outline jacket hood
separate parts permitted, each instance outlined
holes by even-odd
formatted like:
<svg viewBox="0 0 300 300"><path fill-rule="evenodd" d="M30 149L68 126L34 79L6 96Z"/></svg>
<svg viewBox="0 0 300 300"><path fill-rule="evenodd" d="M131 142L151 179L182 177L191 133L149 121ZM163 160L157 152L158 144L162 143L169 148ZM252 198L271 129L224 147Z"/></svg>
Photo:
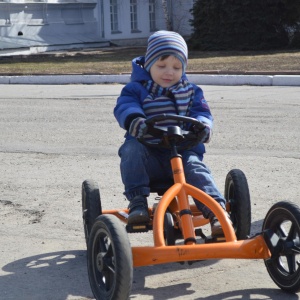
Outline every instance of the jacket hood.
<svg viewBox="0 0 300 300"><path fill-rule="evenodd" d="M131 82L138 82L147 81L152 79L150 73L144 69L143 65L144 67L145 57L143 56L139 56L141 57L134 58L132 61L132 65ZM180 79L187 80L186 74L184 73Z"/></svg>
<svg viewBox="0 0 300 300"><path fill-rule="evenodd" d="M150 73L143 68L144 63L145 59L144 56L139 56L141 57L134 58L132 61L132 69L131 78L131 82L136 82L147 81L151 79L151 77Z"/></svg>

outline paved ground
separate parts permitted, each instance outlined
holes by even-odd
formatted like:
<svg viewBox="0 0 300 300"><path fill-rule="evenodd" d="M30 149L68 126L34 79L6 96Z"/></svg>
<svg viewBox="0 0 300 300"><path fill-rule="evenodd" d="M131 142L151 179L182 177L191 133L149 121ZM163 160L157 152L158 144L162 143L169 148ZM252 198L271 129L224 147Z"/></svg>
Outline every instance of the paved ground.
<svg viewBox="0 0 300 300"><path fill-rule="evenodd" d="M1 218L0 271L0 300L41 300L92 299L86 268L86 255L81 216L81 184L84 179L93 178L99 182L104 209L127 206L122 193L117 150L123 139L123 132L117 125L111 112L122 85L1 85L0 102L0 214ZM300 124L300 87L265 87L243 86L235 87L203 86L215 118L215 129L213 139L207 150L206 161L213 173L219 186L223 191L225 176L230 169L241 168L248 178L252 202L252 233L259 232L265 215L273 203L286 199L299 203L300 157ZM299 295L287 295L277 288L267 273L262 260L221 260L197 262L191 266L175 264L138 268L134 270L134 279L131 299L210 299L299 299ZM149 234L130 235L131 244L152 244Z"/></svg>

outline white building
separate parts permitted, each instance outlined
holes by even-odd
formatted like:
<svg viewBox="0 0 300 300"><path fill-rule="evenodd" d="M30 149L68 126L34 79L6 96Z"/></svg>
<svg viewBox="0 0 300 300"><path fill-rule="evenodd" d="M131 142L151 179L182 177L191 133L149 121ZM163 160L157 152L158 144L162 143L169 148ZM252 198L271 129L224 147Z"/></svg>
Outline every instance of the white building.
<svg viewBox="0 0 300 300"><path fill-rule="evenodd" d="M103 47L111 44L122 45L133 45L144 44L150 34L157 30L166 29L166 20L161 0L0 0L0 55L41 52L62 49L89 47ZM191 35L191 27L189 21L191 17L190 10L193 5L194 0L168 0L168 11L173 30L187 36Z"/></svg>

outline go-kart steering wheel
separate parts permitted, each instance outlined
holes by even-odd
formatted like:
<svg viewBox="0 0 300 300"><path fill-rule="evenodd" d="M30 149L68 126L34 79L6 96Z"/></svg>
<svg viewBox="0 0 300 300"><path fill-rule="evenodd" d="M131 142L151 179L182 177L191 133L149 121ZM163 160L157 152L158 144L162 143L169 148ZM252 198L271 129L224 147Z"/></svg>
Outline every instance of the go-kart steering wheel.
<svg viewBox="0 0 300 300"><path fill-rule="evenodd" d="M160 114L147 118L145 122L147 125L147 132L145 137L145 135L137 139L142 143L147 146L154 147L161 147L170 149L174 144L177 148L177 150L184 150L189 149L199 144L203 137L205 125L197 119L189 117L177 115L169 114ZM155 123L167 120L173 120L177 121L182 124L186 124L190 130L185 130L179 126L160 126ZM155 140L150 140L148 139L150 134Z"/></svg>

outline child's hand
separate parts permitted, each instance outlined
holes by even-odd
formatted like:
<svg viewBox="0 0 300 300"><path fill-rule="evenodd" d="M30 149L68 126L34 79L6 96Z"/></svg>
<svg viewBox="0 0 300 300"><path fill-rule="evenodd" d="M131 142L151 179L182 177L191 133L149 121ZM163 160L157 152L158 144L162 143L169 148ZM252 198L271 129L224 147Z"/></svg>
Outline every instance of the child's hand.
<svg viewBox="0 0 300 300"><path fill-rule="evenodd" d="M129 129L129 134L134 137L139 138L143 136L147 133L147 126L145 122L146 119L141 117L136 117L131 123Z"/></svg>
<svg viewBox="0 0 300 300"><path fill-rule="evenodd" d="M200 143L209 143L210 139L211 139L212 131L210 127L207 124L203 123L202 122L201 126L194 125L193 127L193 131L200 137ZM204 125L206 126L203 129L202 123Z"/></svg>

